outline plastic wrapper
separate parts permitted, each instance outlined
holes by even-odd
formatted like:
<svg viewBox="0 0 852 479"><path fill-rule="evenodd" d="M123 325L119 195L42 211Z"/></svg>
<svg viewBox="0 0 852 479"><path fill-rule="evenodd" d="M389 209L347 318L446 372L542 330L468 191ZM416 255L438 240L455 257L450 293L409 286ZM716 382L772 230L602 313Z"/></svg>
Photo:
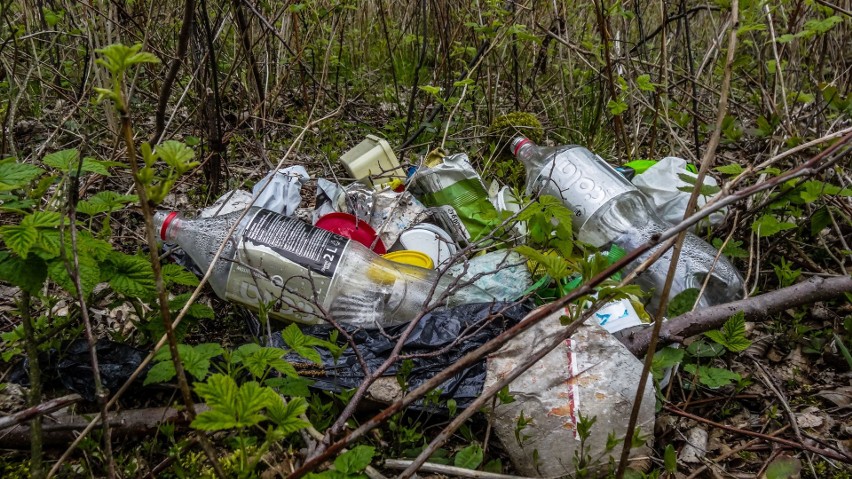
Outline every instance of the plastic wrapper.
<svg viewBox="0 0 852 479"><path fill-rule="evenodd" d="M436 165L419 169L410 177L409 188L424 204L431 207L442 206L451 206L457 214L465 230L465 238L470 241L475 241L490 234L499 223L499 214L489 199L487 191L479 175L469 162L466 154L460 153L442 158L442 162Z"/></svg>
<svg viewBox="0 0 852 479"><path fill-rule="evenodd" d="M677 224L682 221L693 185L683 180L681 175L695 179L697 175L687 169L687 163L684 159L676 157L666 157L633 178L632 183L650 200L659 216L666 221L672 224ZM708 218L711 225L718 225L724 220L726 213L726 208L711 214ZM717 181L709 175L703 179L703 185L718 186ZM710 198L699 194L697 207L701 208ZM706 223L701 221L693 230L699 226ZM682 191L678 188L683 188L687 191Z"/></svg>
<svg viewBox="0 0 852 479"><path fill-rule="evenodd" d="M434 353L440 351L437 355L413 358L413 368L408 378L409 388L415 388L448 366L502 332L506 327L519 321L529 310L526 306L503 303L471 304L433 311L421 319L405 343L401 354ZM314 387L335 391L358 387L364 379L365 375L350 346L337 361L325 350L319 350L323 363L314 371L308 371L304 374L314 381ZM409 325L402 325L384 329L387 336L374 331L354 330L352 334L358 349L370 369L374 370L388 358L396 343L395 337ZM481 393L485 377L485 362L483 361L460 373L440 386L442 399L454 398L459 407L465 407ZM333 329L326 326L301 327L304 333L326 340ZM266 341L268 346L287 348L279 332L274 332ZM386 372L385 376L395 376L400 364L395 364ZM293 355L286 360L296 363L305 363L304 357ZM461 336L466 338L462 341L456 341Z"/></svg>
<svg viewBox="0 0 852 479"><path fill-rule="evenodd" d="M499 250L475 257L465 262L453 265L448 271L449 275L466 280L473 280L475 285L489 293L499 301L511 301L522 297L528 288L533 284L526 258L513 251L507 250Z"/></svg>
<svg viewBox="0 0 852 479"><path fill-rule="evenodd" d="M292 216L301 203L301 188L310 178L305 168L299 164L270 173L256 184L253 189L253 193L256 197L252 205L287 216Z"/></svg>
<svg viewBox="0 0 852 479"><path fill-rule="evenodd" d="M370 225L379 235L383 243L389 246L394 244L402 232L415 224L423 221L429 214L424 206L408 191L398 193L388 189L376 191L359 183L353 183L345 188L346 201L349 212L361 219L367 221Z"/></svg>
<svg viewBox="0 0 852 479"><path fill-rule="evenodd" d="M594 458L600 458L605 467L611 455L617 463L621 445L607 454L606 445L610 432L622 439L625 434L643 365L613 336L590 319L565 341L508 385L508 390L516 401L497 405L492 416L494 432L504 446L519 473L526 476L557 477L573 474L573 455L579 451L580 441L577 426L581 416L596 419L586 444L588 450L584 452ZM508 374L521 362L535 352L554 335L564 329L559 320L564 312L558 311L511 340L488 359L485 387L489 387ZM637 425L646 436L652 434L654 419L655 397L650 381L644 391ZM630 450L632 457L647 455L648 445ZM521 415L530 423L518 432L518 422Z"/></svg>
<svg viewBox="0 0 852 479"><path fill-rule="evenodd" d="M316 196L316 205L313 214L313 223L315 224L319 218L333 212L348 212L346 205L346 199L344 189L336 183L320 177L317 181Z"/></svg>

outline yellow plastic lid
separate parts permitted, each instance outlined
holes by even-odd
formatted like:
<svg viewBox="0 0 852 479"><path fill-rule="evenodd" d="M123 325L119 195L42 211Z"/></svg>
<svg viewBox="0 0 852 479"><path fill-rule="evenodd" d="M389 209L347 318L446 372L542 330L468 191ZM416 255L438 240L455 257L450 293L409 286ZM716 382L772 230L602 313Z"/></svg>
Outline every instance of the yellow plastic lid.
<svg viewBox="0 0 852 479"><path fill-rule="evenodd" d="M414 250L399 250L382 255L384 258L395 262L419 267L427 269L434 269L434 262L430 256L422 252Z"/></svg>

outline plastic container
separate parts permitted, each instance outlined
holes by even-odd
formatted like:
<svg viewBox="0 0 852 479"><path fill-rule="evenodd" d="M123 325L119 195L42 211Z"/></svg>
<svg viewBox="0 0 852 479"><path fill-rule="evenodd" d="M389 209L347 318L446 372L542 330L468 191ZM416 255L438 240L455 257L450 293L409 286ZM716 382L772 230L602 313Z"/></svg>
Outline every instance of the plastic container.
<svg viewBox="0 0 852 479"><path fill-rule="evenodd" d="M397 244L393 250L397 251L401 249L418 251L427 255L438 268L442 265L456 254L457 248L452 238L446 231L435 225L427 223L420 223L414 227L403 232L399 237Z"/></svg>
<svg viewBox="0 0 852 479"><path fill-rule="evenodd" d="M393 262L378 256L360 243L316 227L296 219L253 207L238 224L242 212L203 219L186 219L174 212L159 211L155 215L155 224L163 240L179 244L203 271L210 267L214 254L223 242L226 246L219 260L213 267L209 282L216 294L221 298L255 308L262 303L268 305L270 316L310 324L325 323L325 310L338 322L365 328L375 328L400 324L410 321L427 306L452 305L491 301L494 297L475 287L466 287L445 295L453 281L450 276L438 276L435 271ZM234 234L228 239L227 232L235 226Z"/></svg>
<svg viewBox="0 0 852 479"><path fill-rule="evenodd" d="M573 226L579 240L599 248L614 243L628 253L672 226L658 217L646 198L637 188L602 159L585 148L573 145L544 148L535 145L525 138L519 137L512 141L512 152L525 164L527 175L527 193L532 194L547 194L561 199L575 214ZM721 256L716 260L717 251L703 240L688 232L685 238L669 299L690 288L701 289L707 279L707 287L696 307L702 307L730 302L743 298L742 277L726 257ZM656 311L668 271L672 253L670 249L635 281L646 291L654 293L648 307ZM628 265L628 269L637 267L654 252L653 248Z"/></svg>
<svg viewBox="0 0 852 479"><path fill-rule="evenodd" d="M400 250L392 252L383 255L384 258L398 263L411 265L427 269L434 269L434 263L431 257L424 253L419 251L409 250Z"/></svg>
<svg viewBox="0 0 852 479"><path fill-rule="evenodd" d="M370 226L368 222L363 220L359 220L356 216L346 213L341 213L337 212L328 214L318 219L315 226L325 230L357 241L368 248L372 248L374 252L381 255L386 253L386 248L374 229Z"/></svg>
<svg viewBox="0 0 852 479"><path fill-rule="evenodd" d="M400 167L399 162L389 144L385 140L372 135L367 135L366 139L342 155L339 159L349 174L358 181L368 186L377 186L389 182L395 178L405 179L406 174Z"/></svg>

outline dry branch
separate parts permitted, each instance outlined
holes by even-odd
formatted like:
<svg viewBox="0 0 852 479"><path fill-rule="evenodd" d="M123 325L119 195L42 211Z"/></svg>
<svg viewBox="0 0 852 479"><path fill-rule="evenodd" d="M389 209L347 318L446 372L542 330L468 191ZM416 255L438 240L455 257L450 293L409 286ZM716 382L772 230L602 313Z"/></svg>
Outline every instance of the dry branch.
<svg viewBox="0 0 852 479"><path fill-rule="evenodd" d="M189 421L184 411L169 407L162 407L122 411L110 415L109 422L115 438L126 438L143 436L154 433L162 424L188 425ZM67 414L54 417L52 421L45 421L42 427L44 435L43 439L44 445L66 445L75 439L90 423L90 417L77 414ZM0 436L0 448L28 448L30 441L30 427L20 426L7 431ZM203 404L197 404L193 406L197 412L203 412L209 408Z"/></svg>
<svg viewBox="0 0 852 479"><path fill-rule="evenodd" d="M680 338L692 336L721 326L735 313L742 311L746 318L752 319L771 316L787 309L834 298L846 292L852 292L852 276L826 278L815 276L792 286L742 300L689 312L679 316L663 324L659 338L670 343ZM648 349L651 336L651 330L644 330L621 338L622 342L637 356L643 355Z"/></svg>
<svg viewBox="0 0 852 479"><path fill-rule="evenodd" d="M51 400L33 407L0 418L0 430L7 428L32 419L39 416L53 412L75 403L82 399L80 395L76 394L71 394L55 399Z"/></svg>

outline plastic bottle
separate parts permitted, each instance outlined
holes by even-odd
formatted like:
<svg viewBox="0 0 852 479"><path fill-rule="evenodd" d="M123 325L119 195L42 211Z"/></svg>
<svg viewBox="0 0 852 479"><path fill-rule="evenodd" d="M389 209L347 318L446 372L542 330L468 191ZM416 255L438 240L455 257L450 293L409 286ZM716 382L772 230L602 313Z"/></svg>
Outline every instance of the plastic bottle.
<svg viewBox="0 0 852 479"><path fill-rule="evenodd" d="M512 141L512 153L525 164L527 175L527 194L547 194L559 198L576 214L573 227L581 241L600 248L613 242L628 252L649 241L653 235L663 232L671 226L655 214L653 208L639 190L602 159L585 148L574 145L551 147L539 147L521 136ZM721 254L716 261L717 251L704 241L691 233L686 234L669 298L689 288L701 289L709 273L710 279L696 307L701 307L733 301L742 298L742 278L734 266ZM656 311L673 252L669 250L636 280L645 291L655 291L648 307ZM627 267L634 268L654 252L653 248Z"/></svg>
<svg viewBox="0 0 852 479"><path fill-rule="evenodd" d="M451 285L452 277L439 277L435 271L389 261L377 255L359 243L318 228L294 218L287 217L253 206L238 225L213 269L209 282L215 293L221 298L257 309L260 303L271 304L270 316L316 325L325 321L323 311L327 311L338 322L366 328L384 327L408 322L429 304L436 305ZM215 253L242 212L201 219L187 219L174 212L158 211L154 219L162 240L179 244L204 271L208 268ZM490 295L473 286L467 286L442 300L448 305L491 301Z"/></svg>

